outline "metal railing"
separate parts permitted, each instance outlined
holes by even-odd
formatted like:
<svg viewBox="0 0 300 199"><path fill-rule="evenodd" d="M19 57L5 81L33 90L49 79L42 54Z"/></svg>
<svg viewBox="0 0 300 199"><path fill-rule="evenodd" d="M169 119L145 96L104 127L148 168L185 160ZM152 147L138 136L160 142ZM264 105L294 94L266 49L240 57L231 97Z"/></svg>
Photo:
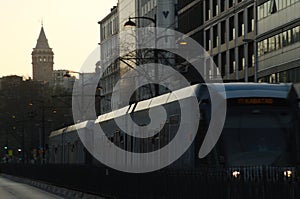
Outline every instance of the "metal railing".
<svg viewBox="0 0 300 199"><path fill-rule="evenodd" d="M100 166L70 165L43 165L1 164L1 173L42 181L54 185L89 193L100 195L109 198L165 198L185 198L238 199L242 198L249 199L295 199L300 197L300 180L296 168L292 167L288 168L284 167L252 167L223 169L209 168L203 168L195 170L169 170L165 169L157 172L141 174L135 174L123 173Z"/></svg>

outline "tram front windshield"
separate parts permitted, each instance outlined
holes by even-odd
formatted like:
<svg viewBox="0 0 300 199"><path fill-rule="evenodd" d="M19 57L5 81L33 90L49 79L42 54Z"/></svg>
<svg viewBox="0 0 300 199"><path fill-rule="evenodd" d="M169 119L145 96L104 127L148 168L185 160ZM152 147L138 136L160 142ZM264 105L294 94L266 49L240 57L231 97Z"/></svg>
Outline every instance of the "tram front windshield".
<svg viewBox="0 0 300 199"><path fill-rule="evenodd" d="M265 165L277 165L286 164L291 161L291 148L292 116L291 111L287 107L261 106L256 106L253 105L249 106L228 107L227 115L223 131L221 136L222 144L221 150L227 166L242 166Z"/></svg>

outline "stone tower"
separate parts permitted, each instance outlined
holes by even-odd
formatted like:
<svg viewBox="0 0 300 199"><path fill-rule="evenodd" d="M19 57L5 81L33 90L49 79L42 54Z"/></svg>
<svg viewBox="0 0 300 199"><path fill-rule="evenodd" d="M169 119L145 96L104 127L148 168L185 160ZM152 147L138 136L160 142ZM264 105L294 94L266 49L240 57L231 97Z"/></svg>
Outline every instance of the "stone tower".
<svg viewBox="0 0 300 199"><path fill-rule="evenodd" d="M33 50L31 56L32 54L32 59L33 79L35 81L46 81L48 82L52 80L53 68L53 64L54 64L53 60L54 54L52 50L49 46L44 30L42 25L41 29L37 42L36 46Z"/></svg>

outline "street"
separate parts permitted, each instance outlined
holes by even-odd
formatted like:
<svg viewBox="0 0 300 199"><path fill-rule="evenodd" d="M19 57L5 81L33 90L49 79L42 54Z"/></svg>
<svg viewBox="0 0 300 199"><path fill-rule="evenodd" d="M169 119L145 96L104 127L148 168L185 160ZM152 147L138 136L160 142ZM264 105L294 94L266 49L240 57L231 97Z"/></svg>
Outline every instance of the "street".
<svg viewBox="0 0 300 199"><path fill-rule="evenodd" d="M57 196L47 192L31 186L24 184L12 181L0 176L0 198L3 199L42 199L40 198L47 199L61 199L62 197Z"/></svg>

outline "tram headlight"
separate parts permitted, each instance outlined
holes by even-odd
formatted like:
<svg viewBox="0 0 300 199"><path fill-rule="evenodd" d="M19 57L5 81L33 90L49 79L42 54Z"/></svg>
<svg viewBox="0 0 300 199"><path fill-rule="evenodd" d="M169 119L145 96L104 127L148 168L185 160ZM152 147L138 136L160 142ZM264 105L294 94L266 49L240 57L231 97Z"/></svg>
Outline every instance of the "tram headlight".
<svg viewBox="0 0 300 199"><path fill-rule="evenodd" d="M234 178L239 178L240 174L240 171L234 171L233 170L232 175Z"/></svg>
<svg viewBox="0 0 300 199"><path fill-rule="evenodd" d="M284 176L288 178L291 178L293 174L294 173L290 170L285 170L284 172Z"/></svg>

